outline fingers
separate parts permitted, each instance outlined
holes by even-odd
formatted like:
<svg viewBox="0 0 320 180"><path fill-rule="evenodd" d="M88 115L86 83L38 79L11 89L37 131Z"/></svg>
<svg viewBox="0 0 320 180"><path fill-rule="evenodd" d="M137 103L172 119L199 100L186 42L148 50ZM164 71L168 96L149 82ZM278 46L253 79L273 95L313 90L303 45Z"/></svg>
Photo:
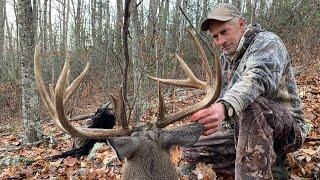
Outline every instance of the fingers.
<svg viewBox="0 0 320 180"><path fill-rule="evenodd" d="M221 125L219 121L214 121L214 122L206 124L205 125L206 130L215 129L215 128L220 126Z"/></svg>
<svg viewBox="0 0 320 180"><path fill-rule="evenodd" d="M211 123L217 120L218 118L218 116L216 115L209 115L211 116L207 116L203 118L198 120L198 122L204 125Z"/></svg>
<svg viewBox="0 0 320 180"><path fill-rule="evenodd" d="M213 114L212 110L209 108L211 107L207 108L201 110L197 112L191 116L191 121L199 121L199 120L204 118Z"/></svg>
<svg viewBox="0 0 320 180"><path fill-rule="evenodd" d="M215 115L211 115L199 120L198 122L204 125L205 127L205 131L204 129L203 135L209 135L215 132L221 128L221 122L219 118L219 116Z"/></svg>
<svg viewBox="0 0 320 180"><path fill-rule="evenodd" d="M202 135L207 136L212 134L216 132L221 129L221 126L219 126L213 129L208 130L203 132Z"/></svg>
<svg viewBox="0 0 320 180"><path fill-rule="evenodd" d="M203 135L209 135L215 132L221 128L221 125L224 119L225 119L224 110L224 106L220 103L216 103L218 104L213 104L207 108L201 110L192 115L191 118L192 121L197 121L197 122L202 124L205 126L205 130L203 133Z"/></svg>
<svg viewBox="0 0 320 180"><path fill-rule="evenodd" d="M219 121L215 121L204 125L205 127L205 132L204 130L203 135L209 135L217 131L221 128L221 123Z"/></svg>

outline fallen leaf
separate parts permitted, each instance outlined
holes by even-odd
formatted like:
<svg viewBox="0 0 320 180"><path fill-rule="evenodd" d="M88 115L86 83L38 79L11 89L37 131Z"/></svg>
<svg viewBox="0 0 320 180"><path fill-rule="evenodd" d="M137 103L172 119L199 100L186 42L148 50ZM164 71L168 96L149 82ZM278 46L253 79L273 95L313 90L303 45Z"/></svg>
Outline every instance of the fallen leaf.
<svg viewBox="0 0 320 180"><path fill-rule="evenodd" d="M197 179L210 180L214 180L218 177L217 176L215 172L212 167L212 164L209 164L199 163L196 165L196 169L192 172L195 173L197 175Z"/></svg>
<svg viewBox="0 0 320 180"><path fill-rule="evenodd" d="M64 164L70 167L71 167L77 164L78 163L78 159L73 157L69 157L65 159Z"/></svg>
<svg viewBox="0 0 320 180"><path fill-rule="evenodd" d="M182 158L182 150L178 147L176 147L172 149L170 155L171 153L171 159L173 163L173 164L177 166L180 162Z"/></svg>
<svg viewBox="0 0 320 180"><path fill-rule="evenodd" d="M319 151L317 151L313 149L309 148L307 149L301 149L301 151L307 154L312 156L313 155Z"/></svg>
<svg viewBox="0 0 320 180"><path fill-rule="evenodd" d="M12 142L13 145L18 146L21 144L21 141L16 141Z"/></svg>
<svg viewBox="0 0 320 180"><path fill-rule="evenodd" d="M50 165L56 167L60 167L63 160L64 159L58 159L58 160L53 162L49 162Z"/></svg>
<svg viewBox="0 0 320 180"><path fill-rule="evenodd" d="M289 166L292 168L296 167L298 163L296 161L291 153L290 152L287 156Z"/></svg>

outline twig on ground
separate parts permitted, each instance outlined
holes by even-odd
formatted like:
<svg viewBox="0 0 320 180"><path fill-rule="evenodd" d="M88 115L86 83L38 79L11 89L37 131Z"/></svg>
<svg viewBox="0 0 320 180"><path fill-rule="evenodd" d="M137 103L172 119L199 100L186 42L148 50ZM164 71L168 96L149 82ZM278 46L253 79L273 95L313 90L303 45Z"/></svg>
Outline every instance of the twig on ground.
<svg viewBox="0 0 320 180"><path fill-rule="evenodd" d="M51 136L47 136L42 139L38 141L31 143L27 143L20 146L9 146L2 148L0 148L0 152L8 152L22 150L20 149L31 147L36 146L48 140L49 139L51 144L54 144L58 142Z"/></svg>

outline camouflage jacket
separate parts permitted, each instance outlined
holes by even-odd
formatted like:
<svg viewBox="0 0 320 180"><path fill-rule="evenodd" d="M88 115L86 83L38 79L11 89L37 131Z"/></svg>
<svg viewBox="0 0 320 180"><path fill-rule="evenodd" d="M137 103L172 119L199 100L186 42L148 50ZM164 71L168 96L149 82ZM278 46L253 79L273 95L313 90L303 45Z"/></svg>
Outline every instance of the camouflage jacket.
<svg viewBox="0 0 320 180"><path fill-rule="evenodd" d="M230 103L234 108L237 116L260 96L266 97L266 98L282 104L291 112L293 117L300 127L301 127L303 139L304 140L309 130L303 118L303 114L301 105L301 101L297 93L297 87L289 55L285 46L281 39L275 34L249 25L246 31L240 41L237 51L234 56L239 56L237 57L232 57L222 54L221 57L222 70L223 74L221 99Z"/></svg>

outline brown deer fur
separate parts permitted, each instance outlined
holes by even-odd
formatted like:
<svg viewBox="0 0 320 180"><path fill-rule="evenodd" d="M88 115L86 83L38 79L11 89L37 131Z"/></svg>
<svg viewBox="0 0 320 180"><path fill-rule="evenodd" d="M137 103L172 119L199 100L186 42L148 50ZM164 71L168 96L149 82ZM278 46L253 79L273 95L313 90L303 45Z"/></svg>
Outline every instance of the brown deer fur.
<svg viewBox="0 0 320 180"><path fill-rule="evenodd" d="M176 146L189 146L195 143L201 135L203 129L203 125L197 123L179 127L174 129L167 130L156 128L134 132L128 137L123 137L111 138L109 141L110 145L115 149L120 160L126 158L125 168L123 174L123 180L162 180L166 179L171 180L178 179L178 177L174 167L171 161L169 152L171 147Z"/></svg>

